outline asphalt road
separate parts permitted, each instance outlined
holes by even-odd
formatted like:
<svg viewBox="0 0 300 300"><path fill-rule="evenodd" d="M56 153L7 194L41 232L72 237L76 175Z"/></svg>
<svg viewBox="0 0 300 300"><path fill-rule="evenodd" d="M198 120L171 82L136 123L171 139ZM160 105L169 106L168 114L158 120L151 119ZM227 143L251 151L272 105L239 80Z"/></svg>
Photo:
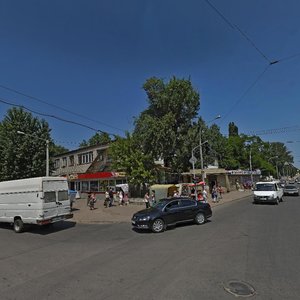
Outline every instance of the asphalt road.
<svg viewBox="0 0 300 300"><path fill-rule="evenodd" d="M70 222L55 224L54 228L43 230L36 227L22 234L17 234L8 226L0 225L0 299L133 299L237 299L225 289L233 281L237 281L236 293L243 293L245 289L240 288L240 282L250 284L255 290L255 295L250 299L278 299L283 300L300 299L300 252L299 248L300 234L299 214L300 210L300 197L285 197L285 201L277 205L253 205L250 198L229 203L215 208L211 221L201 226L193 225L178 226L160 234L146 233L138 233L132 230L129 223L89 225L81 225Z"/></svg>

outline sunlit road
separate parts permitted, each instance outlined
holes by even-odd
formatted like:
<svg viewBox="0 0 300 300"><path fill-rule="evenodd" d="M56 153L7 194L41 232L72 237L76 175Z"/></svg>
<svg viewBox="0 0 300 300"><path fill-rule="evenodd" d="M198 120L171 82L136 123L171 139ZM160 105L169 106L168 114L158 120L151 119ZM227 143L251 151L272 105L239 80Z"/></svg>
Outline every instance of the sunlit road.
<svg viewBox="0 0 300 300"><path fill-rule="evenodd" d="M78 225L67 222L46 230L36 229L20 234L14 233L9 226L0 225L0 299L140 299L237 299L224 288L232 279L250 284L254 288L256 293L251 299L278 299L283 300L300 299L300 197L285 197L285 201L277 205L253 205L250 198L222 205L214 209L211 221L202 226L186 225L173 228L161 234L139 233L132 230L129 223L98 225Z"/></svg>

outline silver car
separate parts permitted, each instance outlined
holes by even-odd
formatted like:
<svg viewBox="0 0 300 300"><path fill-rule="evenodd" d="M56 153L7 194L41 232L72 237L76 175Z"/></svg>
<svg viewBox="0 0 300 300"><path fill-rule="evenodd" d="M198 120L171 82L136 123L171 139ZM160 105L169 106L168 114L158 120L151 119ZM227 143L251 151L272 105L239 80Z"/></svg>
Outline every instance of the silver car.
<svg viewBox="0 0 300 300"><path fill-rule="evenodd" d="M284 195L295 195L299 196L299 190L295 185L287 184L284 188Z"/></svg>

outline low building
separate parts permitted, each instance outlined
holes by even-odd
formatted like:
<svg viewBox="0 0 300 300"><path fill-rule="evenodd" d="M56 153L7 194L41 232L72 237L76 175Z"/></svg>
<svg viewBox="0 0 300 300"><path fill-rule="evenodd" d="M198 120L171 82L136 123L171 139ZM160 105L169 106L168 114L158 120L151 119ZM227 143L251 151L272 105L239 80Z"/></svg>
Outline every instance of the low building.
<svg viewBox="0 0 300 300"><path fill-rule="evenodd" d="M81 148L57 155L54 158L54 170L52 173L53 176L63 176L67 177L69 184L69 188L72 190L76 190L82 192L95 192L104 193L107 188L111 188L115 190L117 184L123 184L127 182L125 172L114 172L111 168L111 159L108 153L109 144L105 144L103 145L98 145L85 147Z"/></svg>

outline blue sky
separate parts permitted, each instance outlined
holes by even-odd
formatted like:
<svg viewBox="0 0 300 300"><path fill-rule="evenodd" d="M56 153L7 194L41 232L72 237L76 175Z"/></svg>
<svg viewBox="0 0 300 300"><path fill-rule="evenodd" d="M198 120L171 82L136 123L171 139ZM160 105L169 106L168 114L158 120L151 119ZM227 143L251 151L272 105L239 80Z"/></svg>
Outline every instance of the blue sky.
<svg viewBox="0 0 300 300"><path fill-rule="evenodd" d="M298 115L300 111L299 97L300 93L300 2L296 0L209 0L227 20L223 18L204 0L88 0L53 0L49 1L31 0L0 0L0 99L30 108L36 111L54 115L114 134L122 134L133 129L133 118L147 107L147 100L141 85L151 76L163 78L167 81L173 76L181 78L191 78L194 87L200 94L200 114L207 122L219 114L223 117L217 121L223 134L227 134L228 123L234 121L241 133L259 133L265 130L268 134L260 136L267 141L295 141L287 145L294 155L295 165L300 167L300 124ZM74 148L84 139L89 139L95 132L88 129L49 118L45 118L51 126L54 141L70 149ZM42 100L38 101L12 92L2 87L7 87ZM0 119L4 116L10 106L0 103ZM236 25L255 45L261 53L230 23ZM280 62L272 65L259 77L272 60Z"/></svg>

